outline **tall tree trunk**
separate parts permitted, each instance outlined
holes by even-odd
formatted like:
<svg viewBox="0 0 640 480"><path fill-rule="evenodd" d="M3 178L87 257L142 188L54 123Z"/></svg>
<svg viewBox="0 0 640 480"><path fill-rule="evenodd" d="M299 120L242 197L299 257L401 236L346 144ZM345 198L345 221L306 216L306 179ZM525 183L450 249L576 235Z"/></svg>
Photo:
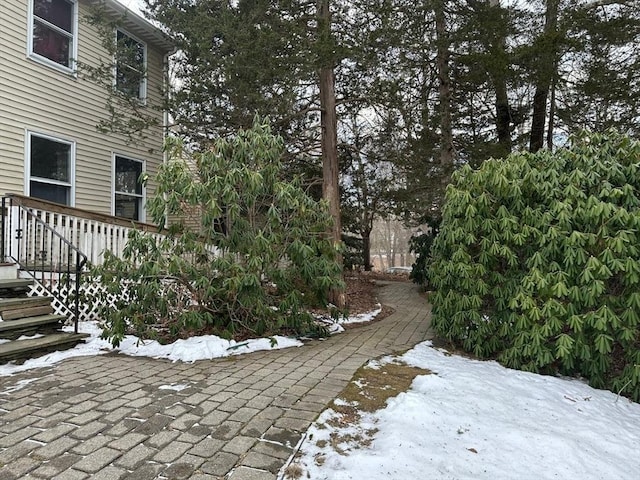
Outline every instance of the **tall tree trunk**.
<svg viewBox="0 0 640 480"><path fill-rule="evenodd" d="M538 69L536 83L536 87L533 99L533 105L532 122L529 148L531 152L535 152L544 147L546 114L547 110L547 102L553 77L558 73L554 71L556 67L557 45L557 41L556 37L558 16L559 0L546 0L545 26L541 41L538 44L539 53L538 58Z"/></svg>
<svg viewBox="0 0 640 480"><path fill-rule="evenodd" d="M392 249L391 266L394 267L396 266L396 258L398 251L398 227L396 223L394 222L393 234L392 241Z"/></svg>
<svg viewBox="0 0 640 480"><path fill-rule="evenodd" d="M451 101L452 93L449 68L450 53L449 49L450 45L449 37L447 31L445 12L445 1L441 0L435 0L434 6L437 46L437 57L436 61L439 80L439 94L441 138L440 163L444 166L448 166L453 164L455 152L453 142L451 111Z"/></svg>
<svg viewBox="0 0 640 480"><path fill-rule="evenodd" d="M385 222L386 235L385 236L386 258L387 262L386 263L386 268L389 268L393 266L392 262L393 254L393 235L391 229L391 222L387 219Z"/></svg>
<svg viewBox="0 0 640 480"><path fill-rule="evenodd" d="M512 148L511 130L510 129L511 117L506 79L507 62L506 61L506 39L502 33L493 34L491 38L489 46L489 51L492 55L493 59L498 63L489 71L495 91L496 129L501 152L500 153L505 156L511 152ZM506 17L500 5L500 0L489 0L490 9L489 13L494 17L498 15L506 22Z"/></svg>
<svg viewBox="0 0 640 480"><path fill-rule="evenodd" d="M512 143L510 126L511 122L511 116L506 85L506 81L503 79L494 78L494 86L496 97L495 110L496 108L496 125L498 140L502 156L507 156L512 151Z"/></svg>
<svg viewBox="0 0 640 480"><path fill-rule="evenodd" d="M555 122L556 95L556 87L557 77L555 74L551 82L550 91L549 120L548 124L547 133L547 137L546 141L548 150L553 150L553 142ZM557 66L553 68L557 70Z"/></svg>
<svg viewBox="0 0 640 480"><path fill-rule="evenodd" d="M361 232L363 243L363 266L365 271L371 271L372 267L371 260L371 229L365 229Z"/></svg>
<svg viewBox="0 0 640 480"><path fill-rule="evenodd" d="M331 14L329 8L329 0L318 0L317 5L319 52L321 62L319 68L319 91L321 110L321 147L323 162L323 198L328 202L333 224L329 234L335 245L341 244L341 226L338 159L337 144L337 123L335 87L334 61L332 49L331 26ZM346 304L346 297L343 289L333 289L330 293L330 301L339 308L344 308ZM340 255L338 260L342 266L342 256Z"/></svg>

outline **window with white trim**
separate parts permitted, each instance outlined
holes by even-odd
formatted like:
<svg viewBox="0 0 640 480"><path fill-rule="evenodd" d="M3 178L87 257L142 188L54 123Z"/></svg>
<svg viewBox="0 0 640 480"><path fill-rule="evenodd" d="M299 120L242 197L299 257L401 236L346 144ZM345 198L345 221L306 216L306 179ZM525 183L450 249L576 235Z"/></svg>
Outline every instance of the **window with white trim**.
<svg viewBox="0 0 640 480"><path fill-rule="evenodd" d="M28 132L28 189L27 193L29 196L65 205L73 205L73 185L75 146L73 142L66 141L47 136Z"/></svg>
<svg viewBox="0 0 640 480"><path fill-rule="evenodd" d="M77 39L77 0L32 0L32 5L30 23L30 55L44 59L48 63L53 62L54 66L58 65L69 70L73 69L73 60Z"/></svg>
<svg viewBox="0 0 640 480"><path fill-rule="evenodd" d="M143 201L144 199L144 188L141 180L141 176L143 172L143 162L117 155L115 155L114 162L114 215L116 216L138 221L144 221Z"/></svg>
<svg viewBox="0 0 640 480"><path fill-rule="evenodd" d="M117 44L116 55L115 82L116 89L121 92L132 97L144 100L146 96L146 44L134 38L121 30L116 30L116 37Z"/></svg>

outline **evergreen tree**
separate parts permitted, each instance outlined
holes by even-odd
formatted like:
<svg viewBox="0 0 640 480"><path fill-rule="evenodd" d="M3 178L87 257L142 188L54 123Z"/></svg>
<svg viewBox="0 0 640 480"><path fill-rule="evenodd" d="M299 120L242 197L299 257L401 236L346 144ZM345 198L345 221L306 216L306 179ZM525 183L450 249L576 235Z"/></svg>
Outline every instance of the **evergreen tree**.
<svg viewBox="0 0 640 480"><path fill-rule="evenodd" d="M312 184L324 160L325 198L336 198L337 146L344 152L363 152L347 126L351 114L367 113L369 145L361 159L379 158L392 163L397 181L385 192L394 194L397 212L412 218L439 204L453 168L460 164L478 165L490 157L502 158L512 150L550 148L581 126L600 131L613 126L633 134L638 134L637 104L640 97L640 64L638 57L640 15L635 1L538 0L531 2L484 0L145 0L150 19L161 23L180 49L173 63L174 88L168 106L177 131L197 147L250 124L255 113L268 117L287 145L287 167L314 173L307 180ZM123 126L138 131L145 123L144 110L138 109L140 122ZM331 235L337 242L340 227L337 220Z"/></svg>

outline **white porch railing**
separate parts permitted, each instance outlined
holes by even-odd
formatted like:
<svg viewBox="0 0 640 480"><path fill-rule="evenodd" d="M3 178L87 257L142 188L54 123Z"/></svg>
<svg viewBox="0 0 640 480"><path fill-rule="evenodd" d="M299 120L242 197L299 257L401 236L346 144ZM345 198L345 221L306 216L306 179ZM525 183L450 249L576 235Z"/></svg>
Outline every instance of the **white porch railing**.
<svg viewBox="0 0 640 480"><path fill-rule="evenodd" d="M92 292L102 286L84 282L82 276L88 264L101 265L104 259L104 252L108 251L121 258L130 232L134 230L143 230L158 241L165 238L156 226L61 205L20 195L8 195L3 197L0 218L2 230L0 236L0 264L4 261L19 263L21 273L36 281L29 295L49 295L54 297L53 305L56 313L82 321L95 319L95 306L76 302L83 292ZM211 245L206 248L213 256L219 253L215 246Z"/></svg>
<svg viewBox="0 0 640 480"><path fill-rule="evenodd" d="M87 305L79 302L82 292L93 290L101 286L84 284L82 276L89 262L95 265L102 264L106 250L121 258L130 232L134 229L145 230L157 239L164 237L154 226L68 207L19 195L9 195L2 198L0 245L0 263L6 261L18 263L21 273L35 280L29 295L49 295L53 297L52 305L56 313L73 320L77 329L77 321L94 319L95 305Z"/></svg>
<svg viewBox="0 0 640 480"><path fill-rule="evenodd" d="M49 248L51 243L47 229L41 228L41 221L86 255L89 263L95 265L103 264L103 252L108 251L121 258L130 232L135 229L146 231L159 239L163 237L155 226L111 216L92 212L19 195L8 195L7 219L4 234L5 256L7 251L14 252L18 261L24 261L28 263L41 262L53 271L69 262L69 251L65 244L57 248ZM20 232L15 231L19 228Z"/></svg>

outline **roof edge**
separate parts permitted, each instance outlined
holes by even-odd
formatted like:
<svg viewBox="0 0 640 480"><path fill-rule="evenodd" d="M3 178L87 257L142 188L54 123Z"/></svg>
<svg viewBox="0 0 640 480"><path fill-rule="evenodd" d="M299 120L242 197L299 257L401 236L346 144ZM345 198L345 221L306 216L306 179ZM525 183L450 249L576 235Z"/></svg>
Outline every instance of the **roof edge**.
<svg viewBox="0 0 640 480"><path fill-rule="evenodd" d="M160 49L165 53L172 53L175 49L175 45L167 35L159 28L123 4L115 0L87 0L90 5L104 5L109 12L111 12L121 20L122 27L142 40Z"/></svg>

